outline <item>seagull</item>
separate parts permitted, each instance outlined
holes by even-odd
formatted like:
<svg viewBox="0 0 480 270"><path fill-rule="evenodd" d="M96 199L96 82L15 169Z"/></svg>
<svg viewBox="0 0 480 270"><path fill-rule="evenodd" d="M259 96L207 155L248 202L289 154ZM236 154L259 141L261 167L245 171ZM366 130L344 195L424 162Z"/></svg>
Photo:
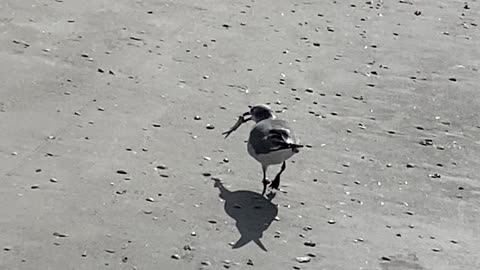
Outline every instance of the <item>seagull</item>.
<svg viewBox="0 0 480 270"><path fill-rule="evenodd" d="M303 147L296 139L294 132L286 121L276 118L271 108L265 104L262 104L251 107L249 111L240 116L236 124L229 130L223 133L226 138L243 123L253 120L256 123L251 130L248 141L247 150L250 155L261 164L263 173L263 180L262 178L263 187L262 196L264 196L268 186L269 188L279 190L281 174L286 170L286 161L294 155L299 152L299 148ZM282 164L280 170L271 183L267 177L267 170L269 166ZM250 119L244 117L250 116Z"/></svg>

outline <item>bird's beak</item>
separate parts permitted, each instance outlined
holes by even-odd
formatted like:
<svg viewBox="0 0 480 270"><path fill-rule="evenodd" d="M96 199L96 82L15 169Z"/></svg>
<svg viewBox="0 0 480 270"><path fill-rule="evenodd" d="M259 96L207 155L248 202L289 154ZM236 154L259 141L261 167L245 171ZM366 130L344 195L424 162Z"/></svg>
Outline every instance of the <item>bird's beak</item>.
<svg viewBox="0 0 480 270"><path fill-rule="evenodd" d="M253 119L251 117L247 118L243 118L252 114L249 113L251 112L244 112L246 113L242 114L243 119L243 123L247 122L251 120Z"/></svg>

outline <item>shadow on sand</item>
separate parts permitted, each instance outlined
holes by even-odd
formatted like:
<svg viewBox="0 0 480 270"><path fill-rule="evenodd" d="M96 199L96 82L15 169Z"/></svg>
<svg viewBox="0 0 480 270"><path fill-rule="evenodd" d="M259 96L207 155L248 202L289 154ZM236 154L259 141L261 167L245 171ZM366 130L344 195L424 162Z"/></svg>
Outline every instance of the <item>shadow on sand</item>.
<svg viewBox="0 0 480 270"><path fill-rule="evenodd" d="M244 190L232 191L228 190L219 180L215 180L215 187L219 189L220 192L219 197L225 200L224 210L231 217L236 220L236 226L241 236L239 240L233 245L233 248L239 248L245 245L251 241L255 242L262 250L267 251L261 240L264 231L267 230L270 225L277 215L279 209L270 201L273 199L274 195L266 199L258 193Z"/></svg>

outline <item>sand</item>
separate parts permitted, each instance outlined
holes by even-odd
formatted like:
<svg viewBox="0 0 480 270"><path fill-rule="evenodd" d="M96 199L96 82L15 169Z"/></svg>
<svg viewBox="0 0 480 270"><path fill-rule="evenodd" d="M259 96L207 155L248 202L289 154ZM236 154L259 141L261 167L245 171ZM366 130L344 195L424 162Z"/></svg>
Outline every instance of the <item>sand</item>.
<svg viewBox="0 0 480 270"><path fill-rule="evenodd" d="M1 0L0 9L0 269L289 269L480 270L480 140L479 43L480 3L476 1L292 1L229 1L23 0ZM289 120L302 143L309 145L291 159L282 178L281 189L272 200L261 199L261 166L247 154L245 141L251 124L242 126L225 140L222 135L249 106L269 102L279 118ZM279 169L270 168L270 178Z"/></svg>

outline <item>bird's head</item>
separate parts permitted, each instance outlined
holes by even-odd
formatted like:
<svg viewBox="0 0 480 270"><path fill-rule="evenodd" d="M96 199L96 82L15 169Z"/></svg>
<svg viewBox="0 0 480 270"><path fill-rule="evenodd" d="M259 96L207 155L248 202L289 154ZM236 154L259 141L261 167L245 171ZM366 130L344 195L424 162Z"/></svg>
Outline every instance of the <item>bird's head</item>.
<svg viewBox="0 0 480 270"><path fill-rule="evenodd" d="M258 122L266 119L275 118L272 109L268 106L264 104L259 104L261 105L250 106L250 111L243 114L243 116L247 116L250 115L252 120L256 122Z"/></svg>

